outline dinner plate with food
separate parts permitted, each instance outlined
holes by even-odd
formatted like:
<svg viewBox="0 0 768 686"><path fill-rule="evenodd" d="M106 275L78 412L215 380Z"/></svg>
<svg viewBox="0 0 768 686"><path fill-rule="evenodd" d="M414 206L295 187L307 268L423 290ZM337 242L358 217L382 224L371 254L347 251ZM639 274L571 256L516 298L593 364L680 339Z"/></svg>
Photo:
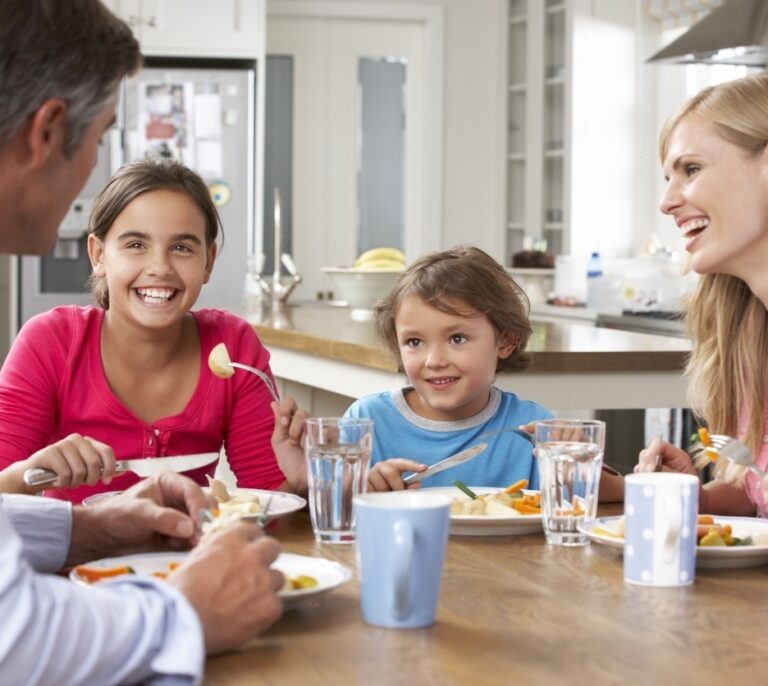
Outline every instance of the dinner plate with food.
<svg viewBox="0 0 768 686"><path fill-rule="evenodd" d="M211 494L216 501L219 516L231 519L259 520L262 514L269 520L297 511L305 507L307 503L304 498L292 493L246 488L240 488L228 486L219 480L209 478L209 487L202 489Z"/></svg>
<svg viewBox="0 0 768 686"><path fill-rule="evenodd" d="M450 496L452 500L450 519L450 533L456 535L491 536L536 533L542 532L542 520L539 491L527 490L519 482L507 488L502 488L466 486L425 488L423 492L436 493Z"/></svg>
<svg viewBox="0 0 768 686"><path fill-rule="evenodd" d="M281 570L285 576L285 584L279 594L286 608L295 607L307 599L332 590L347 582L352 576L351 570L342 564L321 558L284 553L279 555L272 567ZM104 580L119 578L128 575L165 579L169 577L184 560L187 553L157 552L100 559L86 564L74 567L70 572L70 580L83 585L91 585Z"/></svg>
<svg viewBox="0 0 768 686"><path fill-rule="evenodd" d="M697 527L696 567L701 568L735 568L757 566L768 563L768 520L749 517L732 517L705 515L699 515ZM589 535L590 539L595 543L622 550L624 545L624 516L601 517L583 524L580 529Z"/></svg>

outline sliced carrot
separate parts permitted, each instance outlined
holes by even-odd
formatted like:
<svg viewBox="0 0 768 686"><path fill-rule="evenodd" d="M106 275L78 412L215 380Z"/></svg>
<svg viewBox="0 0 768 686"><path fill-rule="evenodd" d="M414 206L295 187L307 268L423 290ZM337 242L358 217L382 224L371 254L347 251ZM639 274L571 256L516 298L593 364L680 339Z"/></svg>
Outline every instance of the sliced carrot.
<svg viewBox="0 0 768 686"><path fill-rule="evenodd" d="M522 514L541 514L541 508L528 505L521 503L513 503L512 508L516 510Z"/></svg>
<svg viewBox="0 0 768 686"><path fill-rule="evenodd" d="M133 574L136 572L129 566L123 565L121 566L105 568L89 567L85 565L79 565L74 568L77 575L89 583L93 583L100 580L127 574Z"/></svg>
<svg viewBox="0 0 768 686"><path fill-rule="evenodd" d="M705 515L699 514L697 517L697 524L704 525L708 524L710 525L714 524L714 517L711 515Z"/></svg>
<svg viewBox="0 0 768 686"><path fill-rule="evenodd" d="M709 447L711 446L711 441L708 429L705 427L699 427L698 432L698 436L700 441L704 446Z"/></svg>
<svg viewBox="0 0 768 686"><path fill-rule="evenodd" d="M525 488L528 484L528 479L521 479L520 480L512 484L505 489L504 493L511 494L517 492Z"/></svg>

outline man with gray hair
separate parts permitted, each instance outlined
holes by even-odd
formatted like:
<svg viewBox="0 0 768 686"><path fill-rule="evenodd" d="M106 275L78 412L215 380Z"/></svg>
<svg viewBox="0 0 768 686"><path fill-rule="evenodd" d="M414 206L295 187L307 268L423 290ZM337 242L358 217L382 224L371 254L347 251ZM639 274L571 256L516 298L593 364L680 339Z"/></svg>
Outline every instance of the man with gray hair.
<svg viewBox="0 0 768 686"><path fill-rule="evenodd" d="M181 549L198 541L196 519L207 500L198 486L182 476L166 473L144 481L97 507L72 507L69 503L31 496L0 495L0 680L5 684L199 683L206 654L229 650L271 625L283 611L277 594L283 575L269 568L280 548L255 525L240 524L200 544L166 582L126 577L86 589L51 573L90 559L166 548ZM139 47L129 28L96 0L0 0L0 251L39 255L52 249L58 226L94 167L100 138L114 121L119 82L140 67Z"/></svg>

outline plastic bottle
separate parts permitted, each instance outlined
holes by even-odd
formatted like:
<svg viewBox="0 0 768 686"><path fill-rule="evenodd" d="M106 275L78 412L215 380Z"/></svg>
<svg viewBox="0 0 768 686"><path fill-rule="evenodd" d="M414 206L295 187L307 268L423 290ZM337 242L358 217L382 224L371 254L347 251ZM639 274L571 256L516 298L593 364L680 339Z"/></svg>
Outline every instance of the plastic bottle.
<svg viewBox="0 0 768 686"><path fill-rule="evenodd" d="M602 297L603 281L604 282L602 261L599 252L592 252L587 268L587 307L593 309L600 309Z"/></svg>
<svg viewBox="0 0 768 686"><path fill-rule="evenodd" d="M587 268L587 274L588 278L598 277L603 275L602 261L599 252L592 252Z"/></svg>

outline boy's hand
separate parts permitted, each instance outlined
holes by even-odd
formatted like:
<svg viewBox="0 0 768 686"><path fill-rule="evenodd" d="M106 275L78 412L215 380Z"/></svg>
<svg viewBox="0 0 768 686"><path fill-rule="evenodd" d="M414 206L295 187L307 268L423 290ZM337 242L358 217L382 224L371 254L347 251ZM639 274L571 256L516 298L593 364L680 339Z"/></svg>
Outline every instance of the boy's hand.
<svg viewBox="0 0 768 686"><path fill-rule="evenodd" d="M399 490L419 488L422 484L419 482L407 486L403 481L402 473L407 471L412 472L421 472L427 469L427 465L422 464L405 458L393 458L376 464L369 471L367 480L368 486L368 491L397 491Z"/></svg>
<svg viewBox="0 0 768 686"><path fill-rule="evenodd" d="M307 492L307 475L303 449L304 421L309 416L307 412L299 408L295 400L289 396L279 402L273 401L271 406L275 419L275 423L272 438L272 446L276 456L278 464L286 479L285 488L294 492L303 493Z"/></svg>

